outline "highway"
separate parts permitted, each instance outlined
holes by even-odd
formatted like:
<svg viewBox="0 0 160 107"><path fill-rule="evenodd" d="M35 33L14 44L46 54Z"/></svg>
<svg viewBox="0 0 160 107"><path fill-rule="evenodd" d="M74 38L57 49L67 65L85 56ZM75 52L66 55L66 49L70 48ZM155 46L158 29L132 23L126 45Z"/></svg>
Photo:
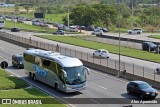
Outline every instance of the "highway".
<svg viewBox="0 0 160 107"><path fill-rule="evenodd" d="M58 43L60 47L66 47L70 49L73 49L78 51L81 50L83 52L91 54L95 51L92 49L85 48L83 47L75 46L71 45L58 42L49 40L46 39L33 36L34 35L42 34L42 35L45 33L41 33L27 32L11 32L7 30L3 30L6 32L10 34L12 34L18 36L24 37L26 38L30 38L31 36L32 40L34 40L46 43L52 44L56 46ZM140 65L144 67L148 67L154 69L158 66L160 66L158 63L151 62L142 60L129 57L123 56L121 54L121 61L124 62L131 64L135 64ZM117 60L118 61L119 56L116 54L114 54L110 53L110 58L114 60Z"/></svg>
<svg viewBox="0 0 160 107"><path fill-rule="evenodd" d="M121 103L125 102L125 99L130 98L136 98L135 96L129 95L126 92L126 86L128 82L128 81L117 78L100 72L92 69L90 74L88 77L87 89L81 92L68 94L63 94L65 93L55 91L53 88L48 86L44 84L39 82L35 82L31 80L24 74L24 70L22 69L17 69L12 67L11 64L11 58L12 54L16 54L21 53L26 49L15 45L11 44L0 40L0 61L5 60L6 60L9 62L9 66L7 69L7 71L9 71L18 76L35 85L40 88L44 91L51 95L61 99L66 98L74 98L78 100L79 100L79 104L72 104L69 106L84 107L121 107L124 105L132 105L130 104L121 104ZM93 99L96 98L112 98L113 101L117 99L114 98L123 98L124 101L120 102L120 104L102 104L101 103L99 100ZM132 103L133 107L159 107L159 104L133 104ZM86 98L86 100L88 100L90 104L81 104L81 100L77 98ZM160 98L160 95L158 95L157 98Z"/></svg>

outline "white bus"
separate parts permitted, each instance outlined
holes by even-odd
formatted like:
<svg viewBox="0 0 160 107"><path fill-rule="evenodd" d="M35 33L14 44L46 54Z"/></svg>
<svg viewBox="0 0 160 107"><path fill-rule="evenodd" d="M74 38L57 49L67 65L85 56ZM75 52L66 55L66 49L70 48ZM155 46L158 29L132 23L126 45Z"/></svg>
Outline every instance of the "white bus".
<svg viewBox="0 0 160 107"><path fill-rule="evenodd" d="M5 26L5 21L4 20L0 20L0 29L3 29Z"/></svg>
<svg viewBox="0 0 160 107"><path fill-rule="evenodd" d="M49 85L53 87L57 90L59 90L67 93L72 92L80 91L85 89L86 87L86 75L89 74L89 70L88 68L83 66L82 62L77 58L70 57L68 56L62 55L59 53L51 51L47 51L39 49L30 49L32 50L27 50L23 53L24 59L24 66L25 72L28 76L34 80L38 80Z"/></svg>

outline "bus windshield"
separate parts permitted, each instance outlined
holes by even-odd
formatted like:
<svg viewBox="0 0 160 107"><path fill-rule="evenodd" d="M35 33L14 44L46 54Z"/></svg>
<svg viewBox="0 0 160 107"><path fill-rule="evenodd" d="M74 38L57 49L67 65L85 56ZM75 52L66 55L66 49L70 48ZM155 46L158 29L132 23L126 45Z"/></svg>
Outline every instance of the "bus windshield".
<svg viewBox="0 0 160 107"><path fill-rule="evenodd" d="M86 76L84 66L82 65L83 66L69 67L64 67L65 72L66 70L67 76L66 83L70 85L75 85L80 84L86 81Z"/></svg>

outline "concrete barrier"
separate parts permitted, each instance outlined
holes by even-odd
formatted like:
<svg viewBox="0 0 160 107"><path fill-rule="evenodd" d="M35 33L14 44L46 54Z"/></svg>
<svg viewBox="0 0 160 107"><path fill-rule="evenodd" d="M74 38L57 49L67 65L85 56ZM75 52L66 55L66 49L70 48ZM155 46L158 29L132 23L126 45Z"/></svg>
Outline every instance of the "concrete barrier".
<svg viewBox="0 0 160 107"><path fill-rule="evenodd" d="M135 75L128 73L126 72L128 71L120 71L120 78L123 78L129 80L140 80L145 81L152 85L154 87L158 89L160 89L160 84L159 86L160 82L156 81L146 78L136 75ZM105 73L110 74L114 76L118 76L117 75L119 71L114 69L103 66L100 66L100 65L89 62L83 61L82 59L83 64L88 67L98 70Z"/></svg>
<svg viewBox="0 0 160 107"><path fill-rule="evenodd" d="M141 40L129 38L120 37L121 42L122 41L126 41L138 43L147 42L152 42L156 44L159 44L159 42L148 41L146 40ZM95 35L98 37L107 38L117 40L119 40L119 37L112 36L108 35Z"/></svg>

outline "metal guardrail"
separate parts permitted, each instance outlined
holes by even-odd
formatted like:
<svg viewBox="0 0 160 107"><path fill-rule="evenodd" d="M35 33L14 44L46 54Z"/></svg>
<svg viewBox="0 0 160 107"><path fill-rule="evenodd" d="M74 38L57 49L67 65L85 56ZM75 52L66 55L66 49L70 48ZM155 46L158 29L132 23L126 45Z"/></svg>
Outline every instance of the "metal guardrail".
<svg viewBox="0 0 160 107"><path fill-rule="evenodd" d="M125 72L130 74L140 76L140 77L149 79L155 81L160 82L160 75L157 75L154 69L148 68L150 67L145 67L138 65L130 63L122 62L117 61L112 59L108 59L96 58L94 57L90 54L79 51L72 49L71 49L64 47L59 46L59 47L58 51L62 54L74 57L76 57L84 61L100 65L100 66L105 67L111 68L117 70L119 70L119 65L120 67L120 71L122 71L125 75ZM14 41L16 43L23 44L27 44L33 47L39 48L52 51L57 51L57 46L56 46L52 44L44 43L39 41L33 40L22 37L16 36L17 35L8 34L4 32L0 32L0 37L5 39Z"/></svg>

